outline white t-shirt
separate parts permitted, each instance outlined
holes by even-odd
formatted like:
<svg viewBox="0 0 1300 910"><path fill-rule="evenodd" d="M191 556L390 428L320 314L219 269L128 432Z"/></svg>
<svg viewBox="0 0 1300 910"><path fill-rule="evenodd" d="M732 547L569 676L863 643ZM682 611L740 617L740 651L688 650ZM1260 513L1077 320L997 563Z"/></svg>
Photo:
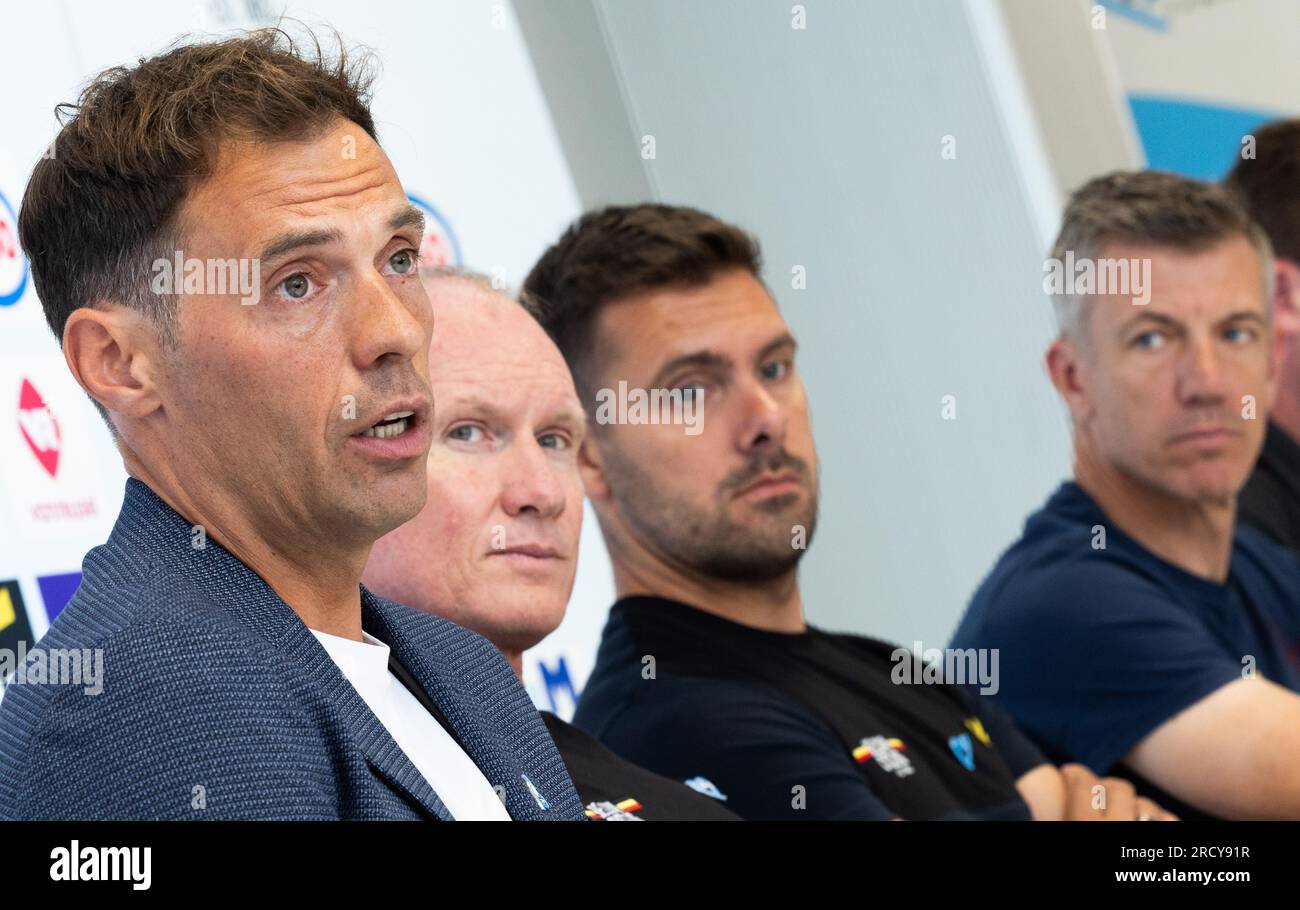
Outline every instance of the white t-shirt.
<svg viewBox="0 0 1300 910"><path fill-rule="evenodd" d="M311 631L407 756L457 820L511 820L508 812L485 776L450 734L388 668L390 649L386 644L363 630L364 643L311 629Z"/></svg>

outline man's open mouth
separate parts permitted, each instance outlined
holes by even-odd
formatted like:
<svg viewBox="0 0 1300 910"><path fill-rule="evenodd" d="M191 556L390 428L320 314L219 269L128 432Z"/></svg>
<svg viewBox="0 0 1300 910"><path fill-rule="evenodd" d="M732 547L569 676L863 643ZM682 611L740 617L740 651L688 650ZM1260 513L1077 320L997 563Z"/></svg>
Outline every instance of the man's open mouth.
<svg viewBox="0 0 1300 910"><path fill-rule="evenodd" d="M358 435L366 437L385 438L391 438L403 434L411 423L415 412L408 410L391 413L384 417L374 425Z"/></svg>

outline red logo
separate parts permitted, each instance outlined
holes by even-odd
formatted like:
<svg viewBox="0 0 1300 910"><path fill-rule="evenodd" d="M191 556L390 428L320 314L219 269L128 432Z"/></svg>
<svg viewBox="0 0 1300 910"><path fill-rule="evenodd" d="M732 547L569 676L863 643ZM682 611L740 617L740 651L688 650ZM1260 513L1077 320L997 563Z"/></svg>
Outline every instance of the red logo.
<svg viewBox="0 0 1300 910"><path fill-rule="evenodd" d="M0 214L0 259L16 260L19 252L16 234L6 215Z"/></svg>
<svg viewBox="0 0 1300 910"><path fill-rule="evenodd" d="M421 270L425 272L433 267L450 265L458 266L462 263L459 245L450 225L437 209L416 195L410 194L407 198L426 215L425 232L419 249L419 262Z"/></svg>
<svg viewBox="0 0 1300 910"><path fill-rule="evenodd" d="M423 238L419 252L419 260L421 268L426 270L436 266L455 265L456 261L455 254L450 237L439 223L430 219L430 224Z"/></svg>
<svg viewBox="0 0 1300 910"><path fill-rule="evenodd" d="M52 478L56 475L61 444L61 433L57 420L34 386L24 377L20 393L18 416L19 428L32 452Z"/></svg>

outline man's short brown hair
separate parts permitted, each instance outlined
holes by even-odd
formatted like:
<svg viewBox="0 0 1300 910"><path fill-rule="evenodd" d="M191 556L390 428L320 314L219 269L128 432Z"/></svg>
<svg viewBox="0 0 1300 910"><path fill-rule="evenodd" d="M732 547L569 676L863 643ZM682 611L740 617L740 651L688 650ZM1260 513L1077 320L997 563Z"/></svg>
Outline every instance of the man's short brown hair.
<svg viewBox="0 0 1300 910"><path fill-rule="evenodd" d="M110 301L144 312L156 323L165 342L173 341L174 297L151 292L152 264L183 247L178 215L187 194L210 174L224 139L282 141L310 139L339 117L353 122L373 138L377 137L368 102L372 76L368 54L350 60L340 41L337 54L327 54L313 35L305 49L279 28L266 28L216 42L180 44L133 67L117 67L102 72L87 85L76 102L59 104L54 111L63 126L52 146L53 154L38 162L27 185L19 217L19 235L47 321L60 344L68 317L76 309Z"/></svg>
<svg viewBox="0 0 1300 910"><path fill-rule="evenodd" d="M1252 243L1259 258L1267 306L1271 307L1273 266L1271 247L1268 238L1237 199L1223 187L1166 171L1117 171L1090 180L1071 195L1050 257L1059 262L1072 252L1076 261L1099 259L1106 244L1120 242L1166 247L1186 252L1200 252L1234 236L1243 236ZM1061 335L1081 340L1085 329L1087 296L1068 291L1052 295Z"/></svg>
<svg viewBox="0 0 1300 910"><path fill-rule="evenodd" d="M1254 158L1240 158L1225 179L1225 183L1239 198L1268 235L1277 256L1300 264L1300 118L1269 123L1254 132Z"/></svg>
<svg viewBox="0 0 1300 910"><path fill-rule="evenodd" d="M745 231L694 208L656 204L608 207L586 213L576 220L536 263L524 282L521 299L554 341L568 363L584 405L593 406L593 361L595 354L595 323L601 309L609 303L643 293L676 287L687 288L702 286L724 271L742 268L759 279L761 271L761 252L757 241Z"/></svg>

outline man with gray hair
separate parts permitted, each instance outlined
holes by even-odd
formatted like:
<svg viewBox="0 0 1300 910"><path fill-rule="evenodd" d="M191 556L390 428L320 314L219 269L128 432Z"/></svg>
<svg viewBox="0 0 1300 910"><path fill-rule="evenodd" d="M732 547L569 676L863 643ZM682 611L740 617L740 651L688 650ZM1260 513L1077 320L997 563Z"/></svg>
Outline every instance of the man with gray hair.
<svg viewBox="0 0 1300 910"><path fill-rule="evenodd" d="M1074 446L1074 479L1060 485L978 589L954 637L953 646L999 648L1001 656L1000 700L1053 757L1082 762L1098 774L1123 773L1185 818L1203 815L1233 818L1300 817L1300 559L1257 532L1237 527L1237 498L1259 453L1276 384L1271 251L1267 237L1225 189L1163 172L1112 173L1091 181L1072 195L1047 271L1061 329L1045 356L1051 379L1070 411Z"/></svg>

